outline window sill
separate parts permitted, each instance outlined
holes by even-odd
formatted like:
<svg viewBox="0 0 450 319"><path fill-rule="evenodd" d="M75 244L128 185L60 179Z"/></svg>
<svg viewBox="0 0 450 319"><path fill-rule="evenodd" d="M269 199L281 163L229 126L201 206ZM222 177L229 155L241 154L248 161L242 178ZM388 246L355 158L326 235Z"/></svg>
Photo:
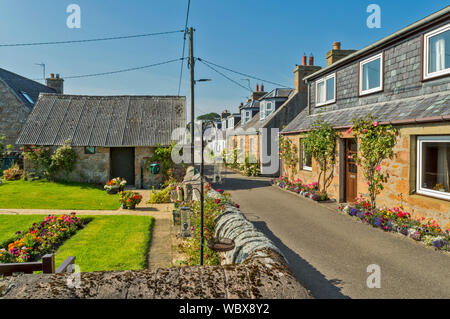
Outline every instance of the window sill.
<svg viewBox="0 0 450 319"><path fill-rule="evenodd" d="M359 93L359 97L367 96L373 94L383 92L383 88L376 88L378 89L374 89L365 91L360 91Z"/></svg>
<svg viewBox="0 0 450 319"><path fill-rule="evenodd" d="M450 76L450 69L448 72L441 74L432 75L424 76L422 80L422 82L425 82L439 79L444 78Z"/></svg>
<svg viewBox="0 0 450 319"><path fill-rule="evenodd" d="M420 195L437 199L443 200L450 201L450 194L445 193L431 190L419 190L415 193L418 195Z"/></svg>
<svg viewBox="0 0 450 319"><path fill-rule="evenodd" d="M302 170L312 172L312 167L309 167L306 166L302 167Z"/></svg>
<svg viewBox="0 0 450 319"><path fill-rule="evenodd" d="M323 103L317 104L316 103L315 107L319 107L328 106L336 103L336 102L335 98L334 100L331 100Z"/></svg>

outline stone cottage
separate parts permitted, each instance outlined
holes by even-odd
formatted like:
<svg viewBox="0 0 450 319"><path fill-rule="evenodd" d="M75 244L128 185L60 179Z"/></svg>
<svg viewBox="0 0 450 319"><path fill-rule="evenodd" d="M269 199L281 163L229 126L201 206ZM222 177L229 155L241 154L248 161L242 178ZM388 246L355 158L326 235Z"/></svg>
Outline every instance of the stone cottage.
<svg viewBox="0 0 450 319"><path fill-rule="evenodd" d="M389 178L384 190L377 198L377 205L391 207L403 205L407 210L419 216L435 218L447 230L450 226L450 8L449 6L384 38L358 51L330 63L323 69L305 78L308 88L308 106L281 132L299 147L297 173L295 177L285 164L282 174L295 178L300 178L307 183L318 180L319 169L315 160L301 150L301 140L309 130L311 124L319 117L332 125L340 134L336 147L337 161L329 194L339 202L351 202L358 194L367 194L367 186L362 173L351 158L352 153L358 152L358 143L350 129L353 118L367 117L370 113L380 125L391 124L398 129L400 135L394 148L395 155L393 159L384 161L382 169L388 172Z"/></svg>
<svg viewBox="0 0 450 319"><path fill-rule="evenodd" d="M0 68L0 134L7 136L4 142L5 146L10 144L14 146L21 130L36 102L40 93L62 93L62 83L60 92L54 87L55 81L47 82L47 86L14 73ZM58 83L63 81L58 77Z"/></svg>
<svg viewBox="0 0 450 319"><path fill-rule="evenodd" d="M145 162L153 155L155 148L158 144L165 146L170 144L173 130L185 127L186 115L186 98L177 96L91 96L48 94L41 94L18 139L17 144L25 145L54 146L62 145L66 140L70 140L78 156L76 167L69 177L73 181L96 183L106 183L109 179L117 177L125 178L130 186L151 188L151 174L144 166Z"/></svg>

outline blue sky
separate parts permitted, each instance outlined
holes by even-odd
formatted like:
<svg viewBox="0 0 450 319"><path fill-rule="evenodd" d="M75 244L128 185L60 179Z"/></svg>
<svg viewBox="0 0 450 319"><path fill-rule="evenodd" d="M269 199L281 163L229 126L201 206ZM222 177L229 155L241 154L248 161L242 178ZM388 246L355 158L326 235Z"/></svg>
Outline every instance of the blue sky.
<svg viewBox="0 0 450 319"><path fill-rule="evenodd" d="M360 49L448 5L448 1L376 0L367 1L283 0L191 0L190 25L195 28L195 56L208 60L235 70L293 87L293 71L295 64L300 64L303 53L313 54L317 65L325 66L325 55L335 41L341 41L343 49ZM130 0L126 1L84 0L0 0L0 44L13 43L88 39L92 38L180 30L184 28L187 0ZM43 70L34 63L45 62L47 73L60 73L61 77L110 71L156 63L181 57L183 34L178 33L164 36L92 43L26 47L0 47L0 67L30 78L40 78ZM144 70L98 77L65 80L65 94L119 95L177 95L180 61L170 64ZM214 111L218 113L225 109L236 111L239 104L248 97L249 92L230 82L198 62L196 68L196 78L210 78L214 81L196 84L196 115ZM81 29L69 29L66 25L66 7L74 2L81 7ZM366 9L371 2L381 6L381 29L369 29L366 25L367 14ZM187 95L189 109L189 71L184 68L181 95ZM243 76L226 73L245 86L249 85ZM272 89L273 85L265 83L266 91ZM255 86L257 81L251 80L251 87Z"/></svg>

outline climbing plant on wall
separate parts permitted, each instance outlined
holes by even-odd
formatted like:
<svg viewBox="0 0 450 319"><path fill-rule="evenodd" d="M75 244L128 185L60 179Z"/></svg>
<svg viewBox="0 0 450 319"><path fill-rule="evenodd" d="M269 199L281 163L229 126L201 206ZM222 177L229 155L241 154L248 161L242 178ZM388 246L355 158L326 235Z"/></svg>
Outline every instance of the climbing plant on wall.
<svg viewBox="0 0 450 319"><path fill-rule="evenodd" d="M318 164L320 171L318 178L318 184L322 193L326 193L327 189L331 183L334 173L334 167L336 160L336 140L338 136L337 132L332 127L332 126L324 121L319 117L310 127L310 129L305 138L302 139L302 146L304 149L305 153L309 153L315 160Z"/></svg>
<svg viewBox="0 0 450 319"><path fill-rule="evenodd" d="M384 188L383 183L386 183L388 174L382 173L381 162L388 158L392 158L394 153L393 148L396 143L398 132L392 125L381 125L370 115L364 118L353 119L353 126L348 131L353 131L359 142L359 149L357 153L353 155L355 161L362 169L368 188L372 208L375 209L375 203L376 197Z"/></svg>
<svg viewBox="0 0 450 319"><path fill-rule="evenodd" d="M298 148L289 138L284 136L280 136L279 141L279 147L280 157L283 161L289 168L291 171L292 175L295 175L297 172L298 152Z"/></svg>

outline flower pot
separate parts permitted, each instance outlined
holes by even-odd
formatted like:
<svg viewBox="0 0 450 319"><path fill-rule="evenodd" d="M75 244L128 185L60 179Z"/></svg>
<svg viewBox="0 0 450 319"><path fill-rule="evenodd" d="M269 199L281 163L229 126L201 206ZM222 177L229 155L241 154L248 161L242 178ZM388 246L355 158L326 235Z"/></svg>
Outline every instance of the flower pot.
<svg viewBox="0 0 450 319"><path fill-rule="evenodd" d="M123 204L121 204L121 208L123 209L127 209L127 206Z"/></svg>
<svg viewBox="0 0 450 319"><path fill-rule="evenodd" d="M128 208L128 209L135 210L136 209L136 205L133 205Z"/></svg>

